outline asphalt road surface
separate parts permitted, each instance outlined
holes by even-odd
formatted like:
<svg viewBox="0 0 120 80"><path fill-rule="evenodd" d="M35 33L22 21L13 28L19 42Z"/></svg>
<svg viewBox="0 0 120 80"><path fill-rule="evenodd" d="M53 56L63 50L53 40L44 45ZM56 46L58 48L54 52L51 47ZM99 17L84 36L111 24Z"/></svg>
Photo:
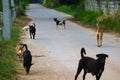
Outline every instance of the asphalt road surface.
<svg viewBox="0 0 120 80"><path fill-rule="evenodd" d="M65 19L70 17L72 16L59 12L56 11L56 10L45 8L38 4L30 4L29 8L27 11L28 16L34 20L30 23L30 25L33 21L36 25L37 32L36 34L36 38L37 39L33 40L29 38L29 34L25 34L21 36L21 38L22 42L27 44L30 51L32 52L34 66L33 64L30 71L31 72L27 75L25 75L25 73L23 69L20 69L17 76L18 76L17 80L74 80L74 77L77 70L78 62L80 58L80 51L83 46L86 50L87 54L87 56L92 56L90 57L96 58L96 54L101 53L105 53L109 55L109 58L106 59L106 62L105 69L102 75L101 80L120 80L120 63L119 65L120 59L120 37L112 33L104 33L103 40L103 46L99 48L99 47L96 46L96 34L95 30L89 28L85 28L75 23L66 20L66 29L65 29L61 26L58 27L58 29L56 29L56 26L54 21L53 18L56 17L62 20L63 19ZM86 80L95 80L95 77L90 74L87 74L86 76ZM78 80L82 80L83 71L80 75L79 74Z"/></svg>

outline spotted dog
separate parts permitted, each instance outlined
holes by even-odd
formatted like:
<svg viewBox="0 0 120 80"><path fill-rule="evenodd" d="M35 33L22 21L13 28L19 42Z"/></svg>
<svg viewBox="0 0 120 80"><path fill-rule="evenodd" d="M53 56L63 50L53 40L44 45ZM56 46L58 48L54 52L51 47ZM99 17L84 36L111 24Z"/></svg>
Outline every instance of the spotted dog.
<svg viewBox="0 0 120 80"><path fill-rule="evenodd" d="M65 20L63 20L61 21L56 18L54 18L54 20L56 23L56 28L58 28L58 26L63 25L64 29L66 28L65 25Z"/></svg>

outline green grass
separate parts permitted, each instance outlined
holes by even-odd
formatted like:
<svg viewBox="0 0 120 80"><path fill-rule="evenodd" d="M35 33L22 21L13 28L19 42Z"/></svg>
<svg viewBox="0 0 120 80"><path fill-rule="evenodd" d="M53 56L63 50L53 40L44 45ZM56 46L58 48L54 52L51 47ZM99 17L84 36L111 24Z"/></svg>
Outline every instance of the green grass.
<svg viewBox="0 0 120 80"><path fill-rule="evenodd" d="M71 15L74 16L74 17L82 22L82 24L87 24L92 25L96 23L96 19L100 14L100 13L92 11L85 11L81 10L75 6L71 5L73 6L68 6L65 5L61 6L55 9L57 10Z"/></svg>
<svg viewBox="0 0 120 80"><path fill-rule="evenodd" d="M1 47L0 45L1 51L0 56L1 54L0 59L0 80L15 80L16 71L16 67L15 60L16 62L15 53L15 45L18 41L18 40L14 38L10 39L12 40L6 41L5 40L0 43ZM19 36L20 29L17 34L16 32L17 36L16 37L17 39L18 34ZM13 32L14 34L14 31Z"/></svg>
<svg viewBox="0 0 120 80"><path fill-rule="evenodd" d="M68 14L73 15L74 15L74 11L72 10L70 6L63 5L63 6L56 8L56 10L61 11Z"/></svg>
<svg viewBox="0 0 120 80"><path fill-rule="evenodd" d="M16 44L19 43L20 39L19 40L20 32L20 31L22 27L23 26L30 21L30 19L23 17L19 17L19 19L18 17L14 23L13 24L12 29L11 33L12 31L11 36L12 34L11 38L12 39L7 41L5 40L1 41L0 44L0 80L16 80L16 76L17 72L16 71L18 66L16 65L18 65L17 62L15 48Z"/></svg>
<svg viewBox="0 0 120 80"><path fill-rule="evenodd" d="M61 6L55 9L57 10L71 15L75 18L80 21L80 24L92 26L90 25L96 25L97 21L96 19L101 15L104 14L102 12L88 11L81 10L78 5L76 6L71 5L69 6L63 5L65 6ZM119 20L120 22L120 16L118 15L119 16L114 18L112 17L108 18L101 23L102 26L101 26L104 30L109 31L107 30L113 31L120 34L120 25Z"/></svg>

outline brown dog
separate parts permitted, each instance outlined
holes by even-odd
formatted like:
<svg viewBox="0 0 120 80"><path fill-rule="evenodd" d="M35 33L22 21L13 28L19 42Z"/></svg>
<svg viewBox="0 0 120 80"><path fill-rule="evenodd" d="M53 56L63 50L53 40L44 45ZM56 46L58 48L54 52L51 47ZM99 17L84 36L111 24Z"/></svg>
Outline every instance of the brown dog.
<svg viewBox="0 0 120 80"><path fill-rule="evenodd" d="M16 54L17 52L16 56L17 56L19 60L22 60L23 52L24 54L25 48L23 47L24 46L20 44L16 46Z"/></svg>
<svg viewBox="0 0 120 80"><path fill-rule="evenodd" d="M100 47L102 46L103 32L98 23L96 24L97 28L96 36L97 38L97 46Z"/></svg>

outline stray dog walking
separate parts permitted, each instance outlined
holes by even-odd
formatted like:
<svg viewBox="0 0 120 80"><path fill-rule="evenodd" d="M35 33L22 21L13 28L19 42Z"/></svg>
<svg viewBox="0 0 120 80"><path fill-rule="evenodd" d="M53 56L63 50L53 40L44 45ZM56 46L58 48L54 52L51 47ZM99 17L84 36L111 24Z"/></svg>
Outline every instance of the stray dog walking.
<svg viewBox="0 0 120 80"><path fill-rule="evenodd" d="M78 65L77 72L75 76L75 80L77 80L77 78L83 68L84 72L83 77L83 80L85 80L85 77L87 73L91 73L94 77L94 74L96 76L96 80L100 80L100 78L104 70L105 62L105 61L108 56L107 54L102 54L104 53L98 54L96 55L97 59L94 59L90 57L86 57L82 54L86 54L86 52L84 48L82 48L81 51L81 58Z"/></svg>
<svg viewBox="0 0 120 80"><path fill-rule="evenodd" d="M35 39L36 31L35 25L36 26L34 22L33 25L29 25L29 31L30 37L31 39Z"/></svg>
<svg viewBox="0 0 120 80"><path fill-rule="evenodd" d="M96 24L97 28L96 36L97 38L97 46L100 47L102 46L103 34L103 32L98 23Z"/></svg>
<svg viewBox="0 0 120 80"><path fill-rule="evenodd" d="M32 56L30 50L28 50L28 48L26 44L23 44L23 47L25 47L25 50L23 56L23 67L25 68L26 74L28 74L30 70L31 66L32 64L33 66L32 61Z"/></svg>
<svg viewBox="0 0 120 80"><path fill-rule="evenodd" d="M66 28L65 25L65 20L63 20L61 21L56 18L54 18L54 20L56 23L56 28L58 28L58 26L63 25L64 29Z"/></svg>

